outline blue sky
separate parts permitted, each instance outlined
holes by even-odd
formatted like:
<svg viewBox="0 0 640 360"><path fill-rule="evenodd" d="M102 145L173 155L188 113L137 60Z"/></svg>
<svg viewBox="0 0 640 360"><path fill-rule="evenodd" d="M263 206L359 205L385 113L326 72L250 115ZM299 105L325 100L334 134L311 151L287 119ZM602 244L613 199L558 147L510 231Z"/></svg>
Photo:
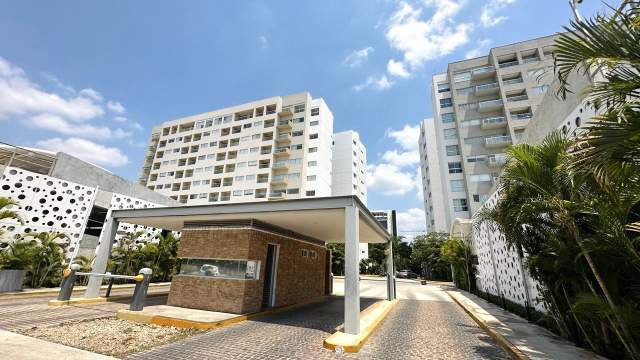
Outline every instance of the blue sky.
<svg viewBox="0 0 640 360"><path fill-rule="evenodd" d="M369 175L369 208L396 208L400 213L400 230L407 233L424 229L417 156L417 123L431 114L429 81L432 74L444 71L448 62L484 54L492 47L559 32L572 16L566 0L429 0L403 1L381 0L341 1L101 1L2 1L0 16L0 142L65 151L102 166L128 179L136 180L151 127L166 120L253 100L308 90L315 97L323 97L334 113L334 131L357 129L368 149ZM605 7L600 1L585 0L580 12L587 16Z"/></svg>

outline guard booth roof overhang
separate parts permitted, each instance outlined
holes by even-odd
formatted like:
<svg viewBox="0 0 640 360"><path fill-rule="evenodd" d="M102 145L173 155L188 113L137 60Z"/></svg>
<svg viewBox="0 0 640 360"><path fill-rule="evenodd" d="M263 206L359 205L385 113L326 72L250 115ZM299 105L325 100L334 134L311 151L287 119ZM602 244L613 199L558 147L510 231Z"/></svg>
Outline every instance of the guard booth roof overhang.
<svg viewBox="0 0 640 360"><path fill-rule="evenodd" d="M269 224L326 243L345 243L345 333L359 334L360 299L359 294L359 243L390 243L391 236L357 197L352 196L318 198L212 205L187 206L113 210L109 214L101 237L93 267L93 272L105 272L119 222L176 231L183 231L186 224L202 222L216 222L246 220L250 219ZM95 297L99 295L100 278L90 278L85 297ZM388 245L387 254L387 267L393 269L391 249ZM394 290L389 290L389 298L395 298ZM392 285L388 284L388 288L393 289ZM392 283L392 277L388 277Z"/></svg>

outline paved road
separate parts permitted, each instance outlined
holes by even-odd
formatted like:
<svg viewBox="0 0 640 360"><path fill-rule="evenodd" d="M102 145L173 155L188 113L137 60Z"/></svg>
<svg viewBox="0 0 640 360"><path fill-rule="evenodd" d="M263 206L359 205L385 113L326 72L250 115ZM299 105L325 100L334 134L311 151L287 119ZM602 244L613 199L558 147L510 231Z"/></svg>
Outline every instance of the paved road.
<svg viewBox="0 0 640 360"><path fill-rule="evenodd" d="M0 300L0 329L17 332L21 330L42 326L55 325L66 322L108 317L113 317L118 310L128 308L129 300L97 304L80 305L57 307L48 307L48 301L56 297L40 297L20 299L4 299ZM160 296L158 297L148 297L146 304L151 305L162 304L166 303L166 296ZM125 289L121 290L113 290L112 295L120 295L131 294L134 289ZM154 291L150 289L148 294L152 294Z"/></svg>
<svg viewBox="0 0 640 360"><path fill-rule="evenodd" d="M366 359L510 359L437 285L422 286L416 283L398 283L399 302L382 325L371 337L360 353L339 355L322 348L322 341L329 336L333 329L343 322L343 302L341 298L335 298L325 303L310 305L300 309L244 322L233 326L212 331L131 356L130 359L147 359L151 360L170 359L329 359L345 358ZM385 282L362 280L362 294L385 296ZM361 300L363 308L374 302L374 297ZM334 284L334 290L340 291L340 280Z"/></svg>

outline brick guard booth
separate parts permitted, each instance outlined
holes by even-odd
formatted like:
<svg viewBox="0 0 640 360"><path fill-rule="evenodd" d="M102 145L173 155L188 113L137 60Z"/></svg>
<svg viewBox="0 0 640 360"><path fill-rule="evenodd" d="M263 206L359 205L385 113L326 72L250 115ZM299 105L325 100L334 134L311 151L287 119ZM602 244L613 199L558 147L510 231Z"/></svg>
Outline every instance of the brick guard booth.
<svg viewBox="0 0 640 360"><path fill-rule="evenodd" d="M228 204L136 209L109 210L100 240L92 269L93 273L105 273L119 222L183 232L177 256L182 260L180 273L173 277L168 302L172 306L239 314L250 313L266 308L302 303L330 293L330 255L326 247L327 243L345 243L344 333L356 335L360 333L359 243L386 243L387 269L393 269L393 257L390 241L391 236L356 196L330 197ZM102 280L98 277L90 277L84 297L98 297ZM395 300L393 270L387 279L387 300Z"/></svg>

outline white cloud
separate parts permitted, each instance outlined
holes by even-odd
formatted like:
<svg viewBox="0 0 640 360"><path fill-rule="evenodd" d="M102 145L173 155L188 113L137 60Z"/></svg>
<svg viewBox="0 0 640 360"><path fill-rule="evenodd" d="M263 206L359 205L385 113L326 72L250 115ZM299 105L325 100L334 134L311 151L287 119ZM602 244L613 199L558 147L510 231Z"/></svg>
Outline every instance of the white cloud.
<svg viewBox="0 0 640 360"><path fill-rule="evenodd" d="M130 127L136 130L140 130L138 131L144 130L144 128L140 123L133 121L131 121L128 123Z"/></svg>
<svg viewBox="0 0 640 360"><path fill-rule="evenodd" d="M73 94L75 93L75 89L74 88L63 83L56 76L52 74L46 73L42 73L43 76L55 86L60 89L69 94Z"/></svg>
<svg viewBox="0 0 640 360"><path fill-rule="evenodd" d="M403 128L399 130L388 129L386 133L387 137L391 138L405 150L417 150L420 132L420 128L419 125L412 126L405 124Z"/></svg>
<svg viewBox="0 0 640 360"><path fill-rule="evenodd" d="M455 50L469 41L469 34L472 28L472 23L456 23L454 19L461 9L466 0L455 1L451 0L423 0L424 7L415 7L404 1L400 2L400 6L389 18L385 35L391 47L402 52L403 56L404 69L408 72L407 67L412 71L420 68L426 61L450 54ZM427 10L434 9L430 18L423 19L423 10Z"/></svg>
<svg viewBox="0 0 640 360"><path fill-rule="evenodd" d="M115 101L108 101L107 104L107 108L111 111L118 114L122 114L122 113L126 112L126 110L124 106L119 102Z"/></svg>
<svg viewBox="0 0 640 360"><path fill-rule="evenodd" d="M414 174L410 171L404 171L399 167L395 165L382 162L384 163L369 165L367 169L367 189L370 191L375 191L387 196L405 195L415 188Z"/></svg>
<svg viewBox="0 0 640 360"><path fill-rule="evenodd" d="M382 158L385 162L401 167L417 164L420 160L418 151L410 151L400 152L397 150L392 150L384 152Z"/></svg>
<svg viewBox="0 0 640 360"><path fill-rule="evenodd" d="M399 212L396 214L398 226L398 232L402 234L403 232L407 232L412 233L410 237L414 237L417 232L426 232L426 223L425 210L418 208L411 208L404 212Z"/></svg>
<svg viewBox="0 0 640 360"><path fill-rule="evenodd" d="M403 78L407 78L411 75L410 74L406 69L403 63L399 61L395 61L394 59L390 59L387 65L387 72L391 75L397 77Z"/></svg>
<svg viewBox="0 0 640 360"><path fill-rule="evenodd" d="M40 114L29 118L27 125L34 128L54 131L65 135L80 136L88 138L103 139L118 139L131 136L131 133L118 128L119 129L112 129L102 126L98 126L82 123L70 123L61 117L55 115L45 114Z"/></svg>
<svg viewBox="0 0 640 360"><path fill-rule="evenodd" d="M505 16L500 16L496 14L504 8L516 2L518 0L489 0L482 8L480 18L480 22L484 28L489 28L495 26L508 18Z"/></svg>
<svg viewBox="0 0 640 360"><path fill-rule="evenodd" d="M360 67L363 63L367 61L369 54L374 51L374 47L368 47L357 50L352 51L343 61L343 65L347 66L351 68L355 68Z"/></svg>
<svg viewBox="0 0 640 360"><path fill-rule="evenodd" d="M258 38L259 40L261 49L264 50L268 49L269 45L268 39L266 36L262 35Z"/></svg>
<svg viewBox="0 0 640 360"><path fill-rule="evenodd" d="M378 91L385 90L389 88L394 84L390 81L386 75L382 75L378 77L374 76L369 76L366 81L360 84L353 86L353 90L357 92L361 91L368 88L371 88Z"/></svg>
<svg viewBox="0 0 640 360"><path fill-rule="evenodd" d="M118 122L123 123L127 121L127 118L122 116L116 116L112 119L114 119L114 121Z"/></svg>
<svg viewBox="0 0 640 360"><path fill-rule="evenodd" d="M93 89L89 88L86 88L79 91L79 95L85 96L92 99L97 102L102 102L103 98L101 94L97 91Z"/></svg>
<svg viewBox="0 0 640 360"><path fill-rule="evenodd" d="M30 115L36 115L45 113L60 116L69 120L80 121L94 118L103 114L104 110L96 99L100 94L90 89L84 89L76 95L66 98L54 93L50 93L43 90L37 85L29 80L23 70L0 57L0 119L5 119L13 115L21 116Z"/></svg>
<svg viewBox="0 0 640 360"><path fill-rule="evenodd" d="M127 164L129 160L126 155L121 152L120 149L113 147L108 147L83 139L72 137L64 140L60 138L54 138L37 142L37 146L49 150L57 152L64 152L81 159L99 165L118 167Z"/></svg>
<svg viewBox="0 0 640 360"><path fill-rule="evenodd" d="M476 46L470 50L465 54L465 59L469 59L479 57L485 55L485 57L488 53L488 47L491 43L491 40L487 39L480 40L482 41L477 42Z"/></svg>

